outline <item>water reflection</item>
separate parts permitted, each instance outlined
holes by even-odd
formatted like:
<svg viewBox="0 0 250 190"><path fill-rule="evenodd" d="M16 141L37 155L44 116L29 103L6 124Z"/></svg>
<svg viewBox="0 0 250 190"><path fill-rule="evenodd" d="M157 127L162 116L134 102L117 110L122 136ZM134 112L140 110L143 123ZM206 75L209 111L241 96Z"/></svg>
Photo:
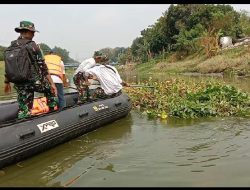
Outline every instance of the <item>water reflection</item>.
<svg viewBox="0 0 250 190"><path fill-rule="evenodd" d="M213 122L204 122L197 124L192 123L192 128L188 130L188 138L184 134L182 141L184 141L185 145L180 147L175 155L176 158L181 158L179 162L175 162L176 166L189 166L194 164L196 168L198 167L205 168L212 167L216 166L220 159L227 157L231 155L235 156L234 152L236 152L242 149L242 143L246 143L244 132L249 131L249 120L242 118L230 118L227 120L215 118ZM199 170L189 170L192 172L205 172L204 168ZM178 136L175 140L179 140ZM247 136L250 134L248 132ZM182 131L185 132L185 129Z"/></svg>
<svg viewBox="0 0 250 190"><path fill-rule="evenodd" d="M2 170L3 175L0 176L0 186L65 186L66 183L62 184L56 181L50 183L51 180L56 179L56 177L66 172L72 167L77 164L78 161L85 160L88 164L84 165L83 169L83 174L90 170L94 167L97 160L104 160L111 154L116 151L111 147L120 143L128 138L131 132L131 126L133 122L129 114L127 117L105 126L87 134L63 144L45 152L35 156L31 158L14 165L7 167ZM104 169L112 171L111 165Z"/></svg>
<svg viewBox="0 0 250 190"><path fill-rule="evenodd" d="M99 129L34 157L19 164L22 168L16 165L6 168L1 172L0 183L1 186L52 186L75 187L88 187L92 186L109 187L148 186L146 187L158 186L228 186L232 185L241 186L249 186L250 168L246 167L250 157L250 145L248 139L250 135L250 120L245 118L214 118L187 120L150 120L133 111L128 117Z"/></svg>
<svg viewBox="0 0 250 190"><path fill-rule="evenodd" d="M105 170L113 172L115 172L114 167L114 165L112 164L108 164L106 167L102 168L96 168L100 170Z"/></svg>
<svg viewBox="0 0 250 190"><path fill-rule="evenodd" d="M162 120L152 121L145 119L151 125L158 125L155 129L159 130L159 126L168 129L169 135L164 136L169 139L168 140L165 146L160 143L154 142L154 146L157 147L157 145L162 148L164 147L164 150L170 154L162 154L161 157L165 156L167 164L173 165L177 167L188 167L190 172L205 172L205 168L215 167L219 163L227 157L235 156L235 152L242 150L242 143L247 143L247 139L249 135L250 123L249 119L245 118L227 118L226 120L222 118L209 118L203 119L187 119L183 120L177 119L169 119L162 122ZM164 137L161 138L161 134L157 134L158 139L163 140ZM194 170L193 168L199 168Z"/></svg>
<svg viewBox="0 0 250 190"><path fill-rule="evenodd" d="M250 170L249 166L250 152L250 145L249 141L250 131L250 119L233 117L227 118L215 118L181 119L167 118L167 120L155 119L149 119L134 111L133 110L129 116L97 130L88 134L73 140L22 162L17 165L13 165L0 171L0 186L52 186L75 187L136 187L185 186L249 186ZM245 79L234 79L228 81L250 92L250 87ZM148 76L135 76L131 71L131 76L124 79L130 82L148 79ZM171 76L158 75L159 80L166 79ZM180 76L188 80L189 76ZM217 80L225 80L222 77ZM195 78L199 81L199 76Z"/></svg>

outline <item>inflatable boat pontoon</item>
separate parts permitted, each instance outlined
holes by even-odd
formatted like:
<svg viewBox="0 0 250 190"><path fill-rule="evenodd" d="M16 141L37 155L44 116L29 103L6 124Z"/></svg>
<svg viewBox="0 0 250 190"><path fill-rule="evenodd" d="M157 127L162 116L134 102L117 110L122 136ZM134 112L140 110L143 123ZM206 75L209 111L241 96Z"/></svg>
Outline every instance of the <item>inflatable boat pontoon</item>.
<svg viewBox="0 0 250 190"><path fill-rule="evenodd" d="M102 99L82 104L77 104L78 98L78 93L76 92L65 94L66 106L62 111L55 111L48 113L31 117L31 118L19 120L16 119L17 115L18 103L14 102L4 103L0 104L0 168L4 167L22 160L40 152L42 152L57 145L96 129L106 124L126 116L131 111L131 102L129 97L123 93L115 97L107 99Z"/></svg>

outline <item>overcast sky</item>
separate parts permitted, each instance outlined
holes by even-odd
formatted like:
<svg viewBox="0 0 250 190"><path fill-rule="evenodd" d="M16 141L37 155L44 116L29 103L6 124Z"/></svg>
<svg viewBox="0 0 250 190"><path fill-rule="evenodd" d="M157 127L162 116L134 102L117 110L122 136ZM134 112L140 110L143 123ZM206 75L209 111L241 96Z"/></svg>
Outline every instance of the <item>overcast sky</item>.
<svg viewBox="0 0 250 190"><path fill-rule="evenodd" d="M7 46L9 45L11 41L17 38L19 34L14 31L14 28L19 26L20 20L25 20L32 21L35 25L36 29L41 33L36 33L33 40L39 43L44 43L48 45L52 48L56 46L66 49L70 52L70 57L81 62L84 59L92 56L94 51L107 47L113 48L118 47L127 47L131 46L133 40L140 35L140 31L155 23L160 16L168 9L169 4L71 4L46 4L35 5L29 4L16 5L0 4L0 20L1 27L0 34L0 45ZM238 11L243 10L250 11L250 4L233 4L232 6Z"/></svg>

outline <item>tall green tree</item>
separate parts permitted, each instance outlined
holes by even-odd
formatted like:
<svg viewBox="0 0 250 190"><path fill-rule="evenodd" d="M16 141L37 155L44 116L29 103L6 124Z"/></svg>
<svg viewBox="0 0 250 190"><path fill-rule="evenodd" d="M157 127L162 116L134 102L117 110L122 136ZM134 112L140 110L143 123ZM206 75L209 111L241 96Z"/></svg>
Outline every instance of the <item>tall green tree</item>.
<svg viewBox="0 0 250 190"><path fill-rule="evenodd" d="M242 35L243 37L248 36L250 36L250 17L248 16L248 12L244 11L241 11L240 14L239 23L240 27L242 30Z"/></svg>
<svg viewBox="0 0 250 190"><path fill-rule="evenodd" d="M234 10L232 6L228 5L200 4L180 4L174 5L172 4L157 21L156 23L141 31L141 37L137 37L133 42L131 46L132 55L142 62L148 61L150 58L155 57L166 52L178 52L187 55L194 53L201 50L205 44L201 45L200 41L202 38L206 45L212 46L206 50L209 51L213 51L218 47L219 37L227 35L233 37L233 39L241 37L243 33L249 30L248 17L244 14L240 14Z"/></svg>
<svg viewBox="0 0 250 190"><path fill-rule="evenodd" d="M45 56L47 54L51 51L51 49L48 45L44 43L40 43L39 45L42 50Z"/></svg>
<svg viewBox="0 0 250 190"><path fill-rule="evenodd" d="M54 52L61 57L64 63L66 63L70 61L69 53L70 52L65 49L63 49L59 47L55 46L53 49Z"/></svg>
<svg viewBox="0 0 250 190"><path fill-rule="evenodd" d="M122 47L118 47L114 48L105 48L98 50L102 52L109 58L110 62L117 62L118 60L119 54L123 53L124 52L126 48Z"/></svg>
<svg viewBox="0 0 250 190"><path fill-rule="evenodd" d="M3 55L5 50L6 50L6 47L0 46L0 61L3 61L4 59Z"/></svg>

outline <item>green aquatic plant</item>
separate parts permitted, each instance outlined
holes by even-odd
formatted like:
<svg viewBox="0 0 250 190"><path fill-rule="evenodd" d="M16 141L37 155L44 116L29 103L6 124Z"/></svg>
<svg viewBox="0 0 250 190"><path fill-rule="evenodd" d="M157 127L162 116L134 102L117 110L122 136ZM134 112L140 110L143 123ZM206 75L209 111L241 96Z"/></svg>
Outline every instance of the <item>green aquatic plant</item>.
<svg viewBox="0 0 250 190"><path fill-rule="evenodd" d="M232 86L219 83L212 81L199 82L191 81L187 81L176 79L160 82L154 82L151 77L149 80L140 84L145 86L149 85L155 87L153 91L148 88L126 88L125 90L132 99L134 108L136 108L146 114L151 118L154 117L158 117L164 119L168 117L193 118L215 116L250 116L250 95Z"/></svg>

